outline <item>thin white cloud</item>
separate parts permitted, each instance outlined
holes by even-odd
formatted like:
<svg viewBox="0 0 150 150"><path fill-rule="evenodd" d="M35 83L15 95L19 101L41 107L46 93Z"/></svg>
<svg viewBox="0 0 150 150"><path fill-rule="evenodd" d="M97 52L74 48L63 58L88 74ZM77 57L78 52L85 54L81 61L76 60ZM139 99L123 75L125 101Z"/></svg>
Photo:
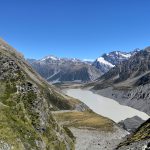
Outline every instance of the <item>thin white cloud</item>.
<svg viewBox="0 0 150 150"><path fill-rule="evenodd" d="M83 61L88 61L93 62L95 60L93 59L83 59Z"/></svg>

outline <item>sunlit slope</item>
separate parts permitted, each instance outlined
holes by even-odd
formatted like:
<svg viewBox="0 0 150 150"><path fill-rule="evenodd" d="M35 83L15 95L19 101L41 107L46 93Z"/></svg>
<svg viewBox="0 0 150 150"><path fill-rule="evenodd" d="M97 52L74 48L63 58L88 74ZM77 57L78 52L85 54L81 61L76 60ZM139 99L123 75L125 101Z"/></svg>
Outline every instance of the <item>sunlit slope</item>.
<svg viewBox="0 0 150 150"><path fill-rule="evenodd" d="M69 98L65 97L61 94L58 93L54 87L50 86L27 64L22 55L15 50L2 40L0 40L0 149L7 149L22 150L37 149L42 150L46 149L51 150L56 149L56 150L60 149L64 150L69 149L74 149L74 145L72 140L67 134L65 130L59 126L53 117L50 110L69 109L73 109L74 106L80 102L73 100L69 100Z"/></svg>

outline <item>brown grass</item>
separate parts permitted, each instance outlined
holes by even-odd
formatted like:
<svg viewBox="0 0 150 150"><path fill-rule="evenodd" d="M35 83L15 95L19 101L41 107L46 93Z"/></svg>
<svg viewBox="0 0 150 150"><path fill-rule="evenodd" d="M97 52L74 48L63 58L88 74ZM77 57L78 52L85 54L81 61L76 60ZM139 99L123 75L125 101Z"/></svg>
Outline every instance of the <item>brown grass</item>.
<svg viewBox="0 0 150 150"><path fill-rule="evenodd" d="M106 118L92 112L87 112L87 111L85 112L70 112L56 113L55 116L57 121L66 126L71 127L84 128L95 129L107 131L112 131L113 129L113 121L110 120Z"/></svg>

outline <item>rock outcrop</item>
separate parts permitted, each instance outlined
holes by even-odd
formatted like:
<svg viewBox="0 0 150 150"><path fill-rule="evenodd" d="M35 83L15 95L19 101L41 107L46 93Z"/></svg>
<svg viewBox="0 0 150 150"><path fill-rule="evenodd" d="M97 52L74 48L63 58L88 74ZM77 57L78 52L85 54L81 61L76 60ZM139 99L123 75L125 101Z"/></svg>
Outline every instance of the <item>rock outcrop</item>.
<svg viewBox="0 0 150 150"><path fill-rule="evenodd" d="M26 62L22 54L19 53L5 42L0 39L0 149L5 150L13 149L16 150L27 150L32 149L41 150L65 150L69 150L74 149L74 145L73 141L62 127L61 128L53 117L50 110L55 110L73 108L73 104L68 103L67 97L65 98L55 90L55 88L49 85L36 73L33 70Z"/></svg>
<svg viewBox="0 0 150 150"><path fill-rule="evenodd" d="M121 127L131 133L133 133L143 122L144 124L144 119L143 121L140 117L136 116L133 116L135 117L124 119L126 120L121 121L118 123L120 127Z"/></svg>

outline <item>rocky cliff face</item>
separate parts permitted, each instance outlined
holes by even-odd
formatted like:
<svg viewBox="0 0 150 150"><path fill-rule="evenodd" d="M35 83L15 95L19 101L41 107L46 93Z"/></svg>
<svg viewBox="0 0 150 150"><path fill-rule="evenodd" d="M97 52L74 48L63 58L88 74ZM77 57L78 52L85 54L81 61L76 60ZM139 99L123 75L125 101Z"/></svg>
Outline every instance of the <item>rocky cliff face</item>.
<svg viewBox="0 0 150 150"><path fill-rule="evenodd" d="M96 67L98 69L103 73L105 73L109 71L109 70L115 66L116 65L114 65L108 61L103 58L105 57L100 57L98 58L94 61L92 65Z"/></svg>
<svg viewBox="0 0 150 150"><path fill-rule="evenodd" d="M45 150L60 149L64 150L68 149L74 149L73 143L72 139L68 136L66 132L63 128L59 126L53 117L50 110L69 109L73 108L74 103L70 104L67 99L61 95L52 87L51 87L33 71L31 67L27 64L22 55L15 50L2 40L0 40L0 115L0 149L28 150L30 149Z"/></svg>

